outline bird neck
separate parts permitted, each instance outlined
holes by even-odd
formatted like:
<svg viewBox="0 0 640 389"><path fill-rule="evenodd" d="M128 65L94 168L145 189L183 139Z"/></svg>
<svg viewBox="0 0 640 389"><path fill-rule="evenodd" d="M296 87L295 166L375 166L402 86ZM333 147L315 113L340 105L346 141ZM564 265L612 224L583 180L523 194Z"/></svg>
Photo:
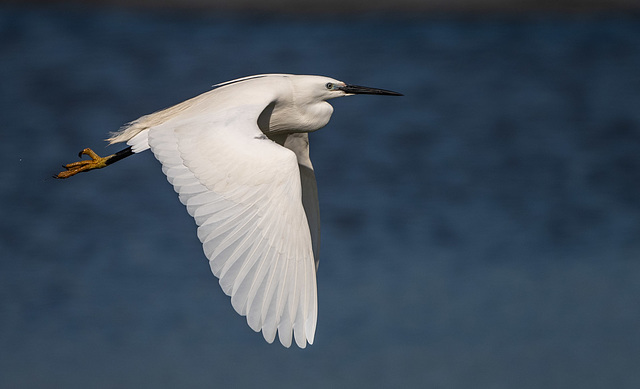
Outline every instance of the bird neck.
<svg viewBox="0 0 640 389"><path fill-rule="evenodd" d="M259 126L265 134L278 133L289 133L310 132L315 131L325 126L329 121L333 111L333 107L325 101L322 101L311 104L285 104L271 103L261 114L258 121Z"/></svg>

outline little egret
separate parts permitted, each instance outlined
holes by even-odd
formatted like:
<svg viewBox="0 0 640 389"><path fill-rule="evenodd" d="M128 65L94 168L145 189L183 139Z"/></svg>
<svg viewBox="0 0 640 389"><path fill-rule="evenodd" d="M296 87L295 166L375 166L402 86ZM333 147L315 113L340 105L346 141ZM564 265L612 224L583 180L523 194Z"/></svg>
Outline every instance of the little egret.
<svg viewBox="0 0 640 389"><path fill-rule="evenodd" d="M325 127L334 109L327 101L337 97L362 94L402 96L398 92L346 84L332 78L303 75L267 74L246 77L215 85L212 90L171 107L142 117L126 125L107 139L110 144L126 142L129 147L106 157L100 157L88 147L79 153L91 158L68 164L55 178L66 178L82 172L105 167L126 157L150 149L162 165L162 170L198 226L197 232L212 271L237 312L247 318L248 325L256 332L262 331L265 341L273 343L277 331L281 344L289 348L293 337L300 348L313 343L317 317L316 274L320 234L318 198L314 171L309 156L308 133Z"/></svg>

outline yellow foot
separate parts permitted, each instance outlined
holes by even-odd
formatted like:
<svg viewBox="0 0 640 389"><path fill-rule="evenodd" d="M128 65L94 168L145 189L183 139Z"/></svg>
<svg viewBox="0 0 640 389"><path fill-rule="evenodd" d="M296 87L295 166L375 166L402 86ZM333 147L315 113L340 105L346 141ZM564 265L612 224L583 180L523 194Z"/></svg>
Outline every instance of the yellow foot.
<svg viewBox="0 0 640 389"><path fill-rule="evenodd" d="M113 155L102 157L98 156L95 152L88 148L86 148L79 153L79 157L82 157L82 155L88 155L92 160L83 160L76 162L70 163L62 166L67 170L61 172L54 176L56 178L62 179L70 177L78 173L95 169L103 168L107 166L107 160L111 158Z"/></svg>

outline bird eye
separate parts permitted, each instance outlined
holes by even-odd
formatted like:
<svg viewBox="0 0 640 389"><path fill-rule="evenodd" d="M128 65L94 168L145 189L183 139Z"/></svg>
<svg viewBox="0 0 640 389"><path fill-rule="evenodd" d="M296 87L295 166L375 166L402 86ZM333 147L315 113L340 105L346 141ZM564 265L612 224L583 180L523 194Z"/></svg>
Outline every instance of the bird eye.
<svg viewBox="0 0 640 389"><path fill-rule="evenodd" d="M334 88L334 84L330 82L326 84L326 88L329 90L335 89Z"/></svg>

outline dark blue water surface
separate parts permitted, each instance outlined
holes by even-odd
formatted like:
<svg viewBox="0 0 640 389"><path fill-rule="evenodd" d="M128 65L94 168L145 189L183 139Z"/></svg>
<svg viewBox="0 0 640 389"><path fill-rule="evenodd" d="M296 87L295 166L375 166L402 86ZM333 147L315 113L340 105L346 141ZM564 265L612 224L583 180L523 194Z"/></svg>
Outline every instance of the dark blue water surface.
<svg viewBox="0 0 640 389"><path fill-rule="evenodd" d="M120 11L0 8L0 205L0 388L209 388L232 387L323 388L382 387L457 388L640 388L640 19L620 15L431 17L424 19L380 16L284 17L134 13ZM212 275L195 234L195 227L150 152L131 157L107 169L60 181L48 178L86 146L107 154L120 147L105 148L102 139L125 122L208 90L212 84L242 76L270 72L324 74L353 83L401 91L403 98L364 96L336 100L332 122L310 138L322 202L323 238L319 271L319 319L315 345L303 350L268 344L236 314Z"/></svg>

